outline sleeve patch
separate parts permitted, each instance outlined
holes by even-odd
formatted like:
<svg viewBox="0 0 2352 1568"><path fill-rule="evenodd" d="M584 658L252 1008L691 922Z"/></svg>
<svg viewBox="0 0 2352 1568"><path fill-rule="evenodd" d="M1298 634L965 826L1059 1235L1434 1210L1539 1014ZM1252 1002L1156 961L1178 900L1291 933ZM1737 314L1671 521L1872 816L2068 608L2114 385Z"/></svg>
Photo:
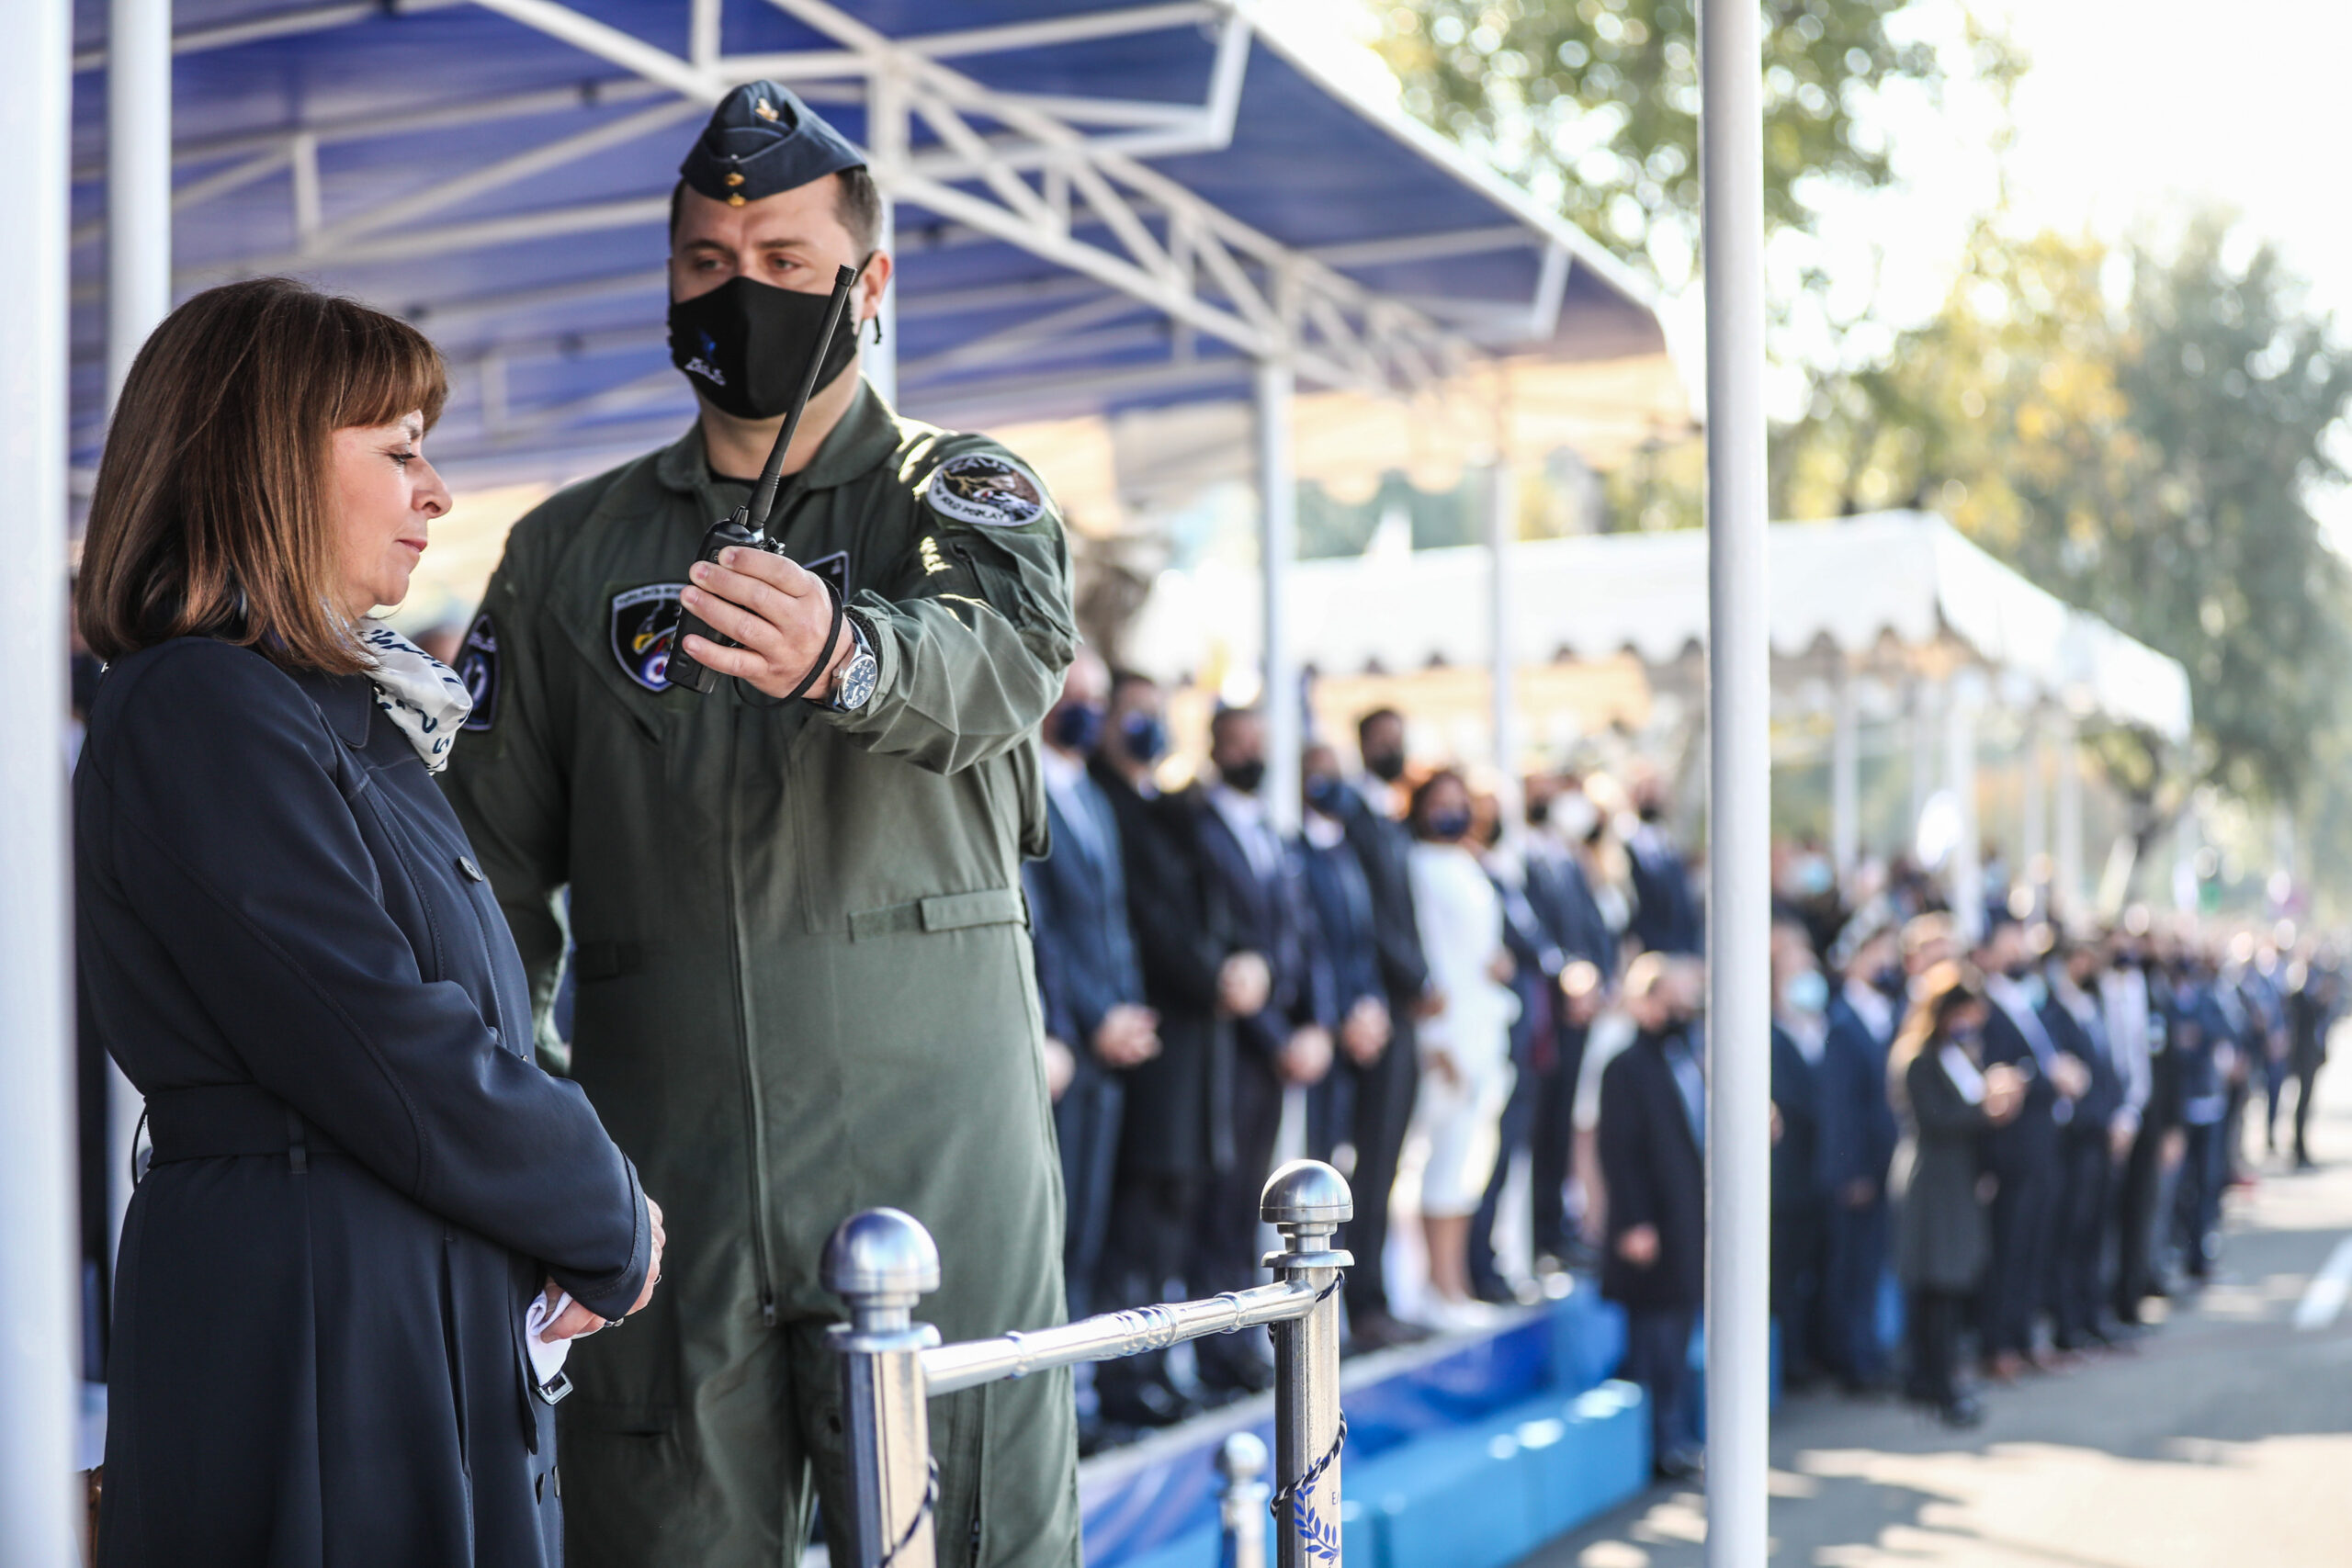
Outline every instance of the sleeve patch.
<svg viewBox="0 0 2352 1568"><path fill-rule="evenodd" d="M942 464L924 484L923 499L931 508L950 520L986 527L1018 528L1035 522L1045 513L1046 505L1045 487L1027 469L1002 454L975 452L959 455Z"/></svg>
<svg viewBox="0 0 2352 1568"><path fill-rule="evenodd" d="M472 698L472 708L460 728L467 731L489 731L494 725L501 682L501 667L497 632L492 615L485 610L474 619L461 645L455 669Z"/></svg>

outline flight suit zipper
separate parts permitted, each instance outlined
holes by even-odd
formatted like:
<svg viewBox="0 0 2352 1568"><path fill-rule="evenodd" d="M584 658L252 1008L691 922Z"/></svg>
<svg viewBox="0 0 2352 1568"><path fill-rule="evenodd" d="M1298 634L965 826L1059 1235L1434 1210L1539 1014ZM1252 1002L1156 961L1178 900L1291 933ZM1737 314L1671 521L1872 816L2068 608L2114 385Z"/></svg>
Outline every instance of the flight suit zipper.
<svg viewBox="0 0 2352 1568"><path fill-rule="evenodd" d="M769 1221L764 1141L764 1124L745 996L746 967L742 948L747 926L741 908L738 854L741 838L738 814L740 793L736 786L736 762L741 745L741 723L747 710L738 702L730 702L729 761L722 775L727 795L721 862L729 930L729 946L737 1018L738 1051L745 1111L753 1263L763 1326L774 1328L779 1317L769 1257Z"/></svg>

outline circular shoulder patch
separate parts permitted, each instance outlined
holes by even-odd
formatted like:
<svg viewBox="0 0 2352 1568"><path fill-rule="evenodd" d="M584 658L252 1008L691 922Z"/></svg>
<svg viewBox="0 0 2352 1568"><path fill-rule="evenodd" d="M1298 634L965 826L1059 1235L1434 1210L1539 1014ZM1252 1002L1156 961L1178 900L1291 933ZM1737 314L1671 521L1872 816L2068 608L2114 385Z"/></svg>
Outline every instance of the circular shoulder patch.
<svg viewBox="0 0 2352 1568"><path fill-rule="evenodd" d="M1035 521L1045 513L1045 490L1038 480L1019 464L1002 454L972 452L952 457L934 471L925 487L925 501L934 511L952 520L989 527L1020 527Z"/></svg>

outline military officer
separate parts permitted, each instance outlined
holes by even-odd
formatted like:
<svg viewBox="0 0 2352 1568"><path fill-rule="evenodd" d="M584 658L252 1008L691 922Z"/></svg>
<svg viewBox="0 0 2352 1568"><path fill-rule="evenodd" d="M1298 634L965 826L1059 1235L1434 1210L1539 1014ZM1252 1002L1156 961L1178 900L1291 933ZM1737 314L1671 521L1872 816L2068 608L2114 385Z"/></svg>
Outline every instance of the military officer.
<svg viewBox="0 0 2352 1568"><path fill-rule="evenodd" d="M843 1216L882 1203L911 1212L940 1239L944 1283L920 1312L952 1340L1060 1322L1063 1215L1019 869L1046 846L1037 732L1074 651L1069 557L1059 516L1036 477L995 442L901 419L857 373L858 324L873 318L892 264L876 247L879 205L858 152L787 90L762 81L728 96L680 169L668 263L672 356L698 394L698 423L672 446L559 492L516 525L462 656L479 731L448 786L530 966L542 1019L558 986L566 934L555 899L566 888L577 988L570 1069L673 1215L669 1280L656 1308L574 1360L575 1393L561 1407L571 1562L587 1568L797 1563L814 1488L835 1536L851 1518L820 1252ZM991 1385L932 1403L939 1559L944 1564L1076 1564L1075 1414L1066 1372ZM812 354L823 359L770 525L790 558L748 548L689 570L705 528L745 500ZM707 696L665 682L681 602L741 648L689 637L685 649L725 679ZM862 267L851 323L819 344L837 266Z"/></svg>

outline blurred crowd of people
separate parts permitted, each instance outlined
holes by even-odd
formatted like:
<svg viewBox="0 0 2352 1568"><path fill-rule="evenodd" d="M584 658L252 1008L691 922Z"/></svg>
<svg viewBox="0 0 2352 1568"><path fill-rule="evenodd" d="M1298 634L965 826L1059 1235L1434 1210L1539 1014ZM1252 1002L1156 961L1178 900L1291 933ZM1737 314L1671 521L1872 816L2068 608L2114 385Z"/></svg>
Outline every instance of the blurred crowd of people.
<svg viewBox="0 0 2352 1568"><path fill-rule="evenodd" d="M1045 727L1042 759L1053 846L1026 874L1069 1213L1065 1259L1073 1314L1246 1286L1259 1272L1258 1191L1274 1160L1286 1090L1303 1089L1306 1149L1348 1174L1356 1197L1345 1292L1351 1354L1493 1322L1497 1305L1539 1298L1550 1275L1589 1271L1627 1314L1626 1374L1650 1390L1658 1469L1683 1475L1699 1462L1689 1388L1704 1278L1704 920L1696 874L1668 829L1668 791L1655 774L1544 773L1521 782L1524 820L1508 833L1497 793L1460 768L1409 768L1401 716L1378 709L1358 721L1352 758L1324 739L1304 749L1297 831L1283 831L1267 797L1267 730L1259 711L1227 707L1212 718L1207 766L1168 788L1170 732L1159 687L1082 653ZM2113 930L2061 929L2042 891L2012 891L1997 865L1982 919L1955 919L1935 877L1899 861L1840 880L1817 845L1777 848L1772 941L1772 1301L1786 1382L1902 1393L1956 1424L1979 1418L1976 1389L2128 1343L2149 1319L2145 1302L2205 1278L2218 1256L2222 1193L2245 1179L2251 1120L2275 1152L2292 1080L2291 1159L2308 1164L2307 1110L2346 986L2338 957L2285 929L2214 944L2132 919ZM1272 1368L1252 1336L1099 1367L1083 1414L1094 1447L1270 1384ZM1391 1208L1415 1218L1418 1246L1389 1246ZM1527 1202L1503 1201L1515 1165L1527 1172Z"/></svg>

